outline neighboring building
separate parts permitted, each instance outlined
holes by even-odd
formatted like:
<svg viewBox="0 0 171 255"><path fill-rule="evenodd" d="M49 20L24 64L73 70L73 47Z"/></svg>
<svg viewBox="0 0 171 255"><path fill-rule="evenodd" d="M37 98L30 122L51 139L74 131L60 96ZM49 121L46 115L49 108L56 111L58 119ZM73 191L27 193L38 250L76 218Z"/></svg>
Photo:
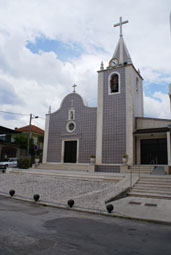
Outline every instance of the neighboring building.
<svg viewBox="0 0 171 255"><path fill-rule="evenodd" d="M68 163L84 165L89 163L91 154L96 155L96 171L119 171L122 164L122 158L124 154L128 155L128 165L143 164L154 164L171 165L171 151L170 147L171 143L170 133L171 127L171 119L144 118L143 89L143 79L140 73L134 66L124 41L122 33L122 24L122 20L120 20L120 37L114 53L105 70L102 62L98 75L98 107L90 107L86 106L81 96L75 92L75 86L73 92L64 98L59 109L53 113L49 112L46 116L46 123L43 160L44 163L68 164Z"/></svg>
<svg viewBox="0 0 171 255"><path fill-rule="evenodd" d="M27 152L27 148L25 147L28 145L22 146L16 138L16 136L19 136L23 134L28 134L28 126L27 126L20 128L15 128L15 130L0 126L0 159L1 161L7 158L11 158L14 157L18 158L21 156L26 156ZM41 156L43 149L44 130L41 129L36 126L32 125L31 126L31 134L30 138L33 138L33 141L35 146L36 152L38 149L40 156Z"/></svg>
<svg viewBox="0 0 171 255"><path fill-rule="evenodd" d="M33 140L34 145L38 147L37 148L41 153L43 150L43 144L44 134L44 130L43 130L40 128L34 125L31 125L30 134L30 138L34 139ZM29 125L19 128L15 128L15 130L23 133L27 133L28 135Z"/></svg>
<svg viewBox="0 0 171 255"><path fill-rule="evenodd" d="M19 134L19 132L2 126L0 126L0 161L2 161L8 158L13 158L18 157L24 153L24 152L25 151L21 150L19 145L15 143L15 139L14 141L13 136L15 134Z"/></svg>

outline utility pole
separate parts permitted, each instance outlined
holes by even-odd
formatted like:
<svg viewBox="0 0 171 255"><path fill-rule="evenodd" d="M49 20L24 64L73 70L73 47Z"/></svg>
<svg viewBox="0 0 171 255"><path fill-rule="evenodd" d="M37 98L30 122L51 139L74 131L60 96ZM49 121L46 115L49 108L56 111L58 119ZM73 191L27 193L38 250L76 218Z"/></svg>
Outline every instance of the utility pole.
<svg viewBox="0 0 171 255"><path fill-rule="evenodd" d="M29 156L30 145L31 131L31 122L33 118L40 118L37 116L33 116L35 115L30 114L30 117L28 129L28 135L27 148L27 156Z"/></svg>

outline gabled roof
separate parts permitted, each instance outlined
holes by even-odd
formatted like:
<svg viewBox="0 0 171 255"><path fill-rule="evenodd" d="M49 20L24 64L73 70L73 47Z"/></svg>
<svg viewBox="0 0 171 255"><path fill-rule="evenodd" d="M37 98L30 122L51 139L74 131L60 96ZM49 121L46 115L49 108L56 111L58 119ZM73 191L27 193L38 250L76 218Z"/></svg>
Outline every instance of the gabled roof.
<svg viewBox="0 0 171 255"><path fill-rule="evenodd" d="M113 58L117 58L119 59L119 63L122 64L126 63L128 64L132 64L132 61L129 53L123 38L123 36L120 36L120 38L117 45L114 53Z"/></svg>
<svg viewBox="0 0 171 255"><path fill-rule="evenodd" d="M0 126L0 134L7 134L18 133L18 129L17 131L12 129L7 128L2 126Z"/></svg>
<svg viewBox="0 0 171 255"><path fill-rule="evenodd" d="M43 130L38 127L34 125L31 125L31 132L34 133L40 134L44 135L44 130ZM19 128L14 129L17 131L24 132L28 132L29 126L29 125Z"/></svg>

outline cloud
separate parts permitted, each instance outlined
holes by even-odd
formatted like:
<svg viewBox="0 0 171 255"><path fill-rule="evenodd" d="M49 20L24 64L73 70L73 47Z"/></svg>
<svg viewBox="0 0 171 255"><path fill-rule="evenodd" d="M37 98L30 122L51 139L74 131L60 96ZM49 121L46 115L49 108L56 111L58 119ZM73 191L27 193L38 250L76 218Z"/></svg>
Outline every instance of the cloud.
<svg viewBox="0 0 171 255"><path fill-rule="evenodd" d="M4 88L9 88L9 99L3 96L6 91L0 87L1 106L3 110L29 114L32 113L43 117L48 110L48 106L51 105L53 111L57 110L64 96L71 92L74 82L79 86L76 89L79 94L88 100L89 105L97 105L97 71L100 67L100 63L103 59L105 68L113 54L119 37L119 28L113 28L113 24L118 22L121 15L124 20L128 19L129 23L123 26L124 39L129 51L135 67L140 68L141 74L144 78L150 92L150 83L163 84L171 83L171 75L170 56L171 54L169 24L170 0L153 0L149 1L145 0L133 0L129 1L125 0L109 0L105 1L75 0L71 1L67 0L36 0L23 1L17 0L13 1L12 0L0 1L0 78L8 83ZM167 110L168 100L163 99L163 94L162 87L159 95L160 101L149 93L145 98L145 110L146 114L157 117L164 116L169 116ZM16 120L7 122L0 115L0 123L9 127L23 126L28 124L28 115L23 116L18 116ZM44 38L46 42L57 42L58 50L55 50L55 43L52 48L47 50L47 44L43 47L37 39ZM41 119L36 119L34 123L37 123L40 127L44 128L44 121ZM31 49L31 45L36 47L36 50ZM67 45L67 53L63 48ZM28 41L30 44L30 49L28 46ZM159 109L162 105L163 109Z"/></svg>
<svg viewBox="0 0 171 255"><path fill-rule="evenodd" d="M3 104L8 105L21 104L23 103L22 101L17 95L12 85L8 82L2 79L0 79L0 101L2 106Z"/></svg>
<svg viewBox="0 0 171 255"><path fill-rule="evenodd" d="M170 102L168 94L165 94L160 91L158 91L153 94L153 97L150 97L144 96L145 115L146 117L150 117L161 118L170 119Z"/></svg>

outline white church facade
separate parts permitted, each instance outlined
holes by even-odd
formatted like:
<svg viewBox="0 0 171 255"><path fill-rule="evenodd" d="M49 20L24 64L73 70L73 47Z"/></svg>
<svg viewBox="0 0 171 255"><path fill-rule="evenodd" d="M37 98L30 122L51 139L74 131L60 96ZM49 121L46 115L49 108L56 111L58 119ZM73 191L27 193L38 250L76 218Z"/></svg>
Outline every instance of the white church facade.
<svg viewBox="0 0 171 255"><path fill-rule="evenodd" d="M136 165L162 165L169 166L171 163L171 140L170 136L171 124L171 120L167 119L162 119L148 118L144 117L143 90L143 79L140 73L134 66L122 35L122 24L128 23L120 18L120 22L114 26L120 26L120 37L114 53L105 69L102 62L98 75L98 102L97 107L88 107L80 95L75 92L75 90L64 98L59 109L53 113L49 112L46 116L45 135L44 142L43 163L63 166L63 169L68 166L77 167L88 169L90 162L90 156L95 156L95 163L92 167L95 171L116 172L121 171L123 164L123 156L127 156L127 165L131 166Z"/></svg>

